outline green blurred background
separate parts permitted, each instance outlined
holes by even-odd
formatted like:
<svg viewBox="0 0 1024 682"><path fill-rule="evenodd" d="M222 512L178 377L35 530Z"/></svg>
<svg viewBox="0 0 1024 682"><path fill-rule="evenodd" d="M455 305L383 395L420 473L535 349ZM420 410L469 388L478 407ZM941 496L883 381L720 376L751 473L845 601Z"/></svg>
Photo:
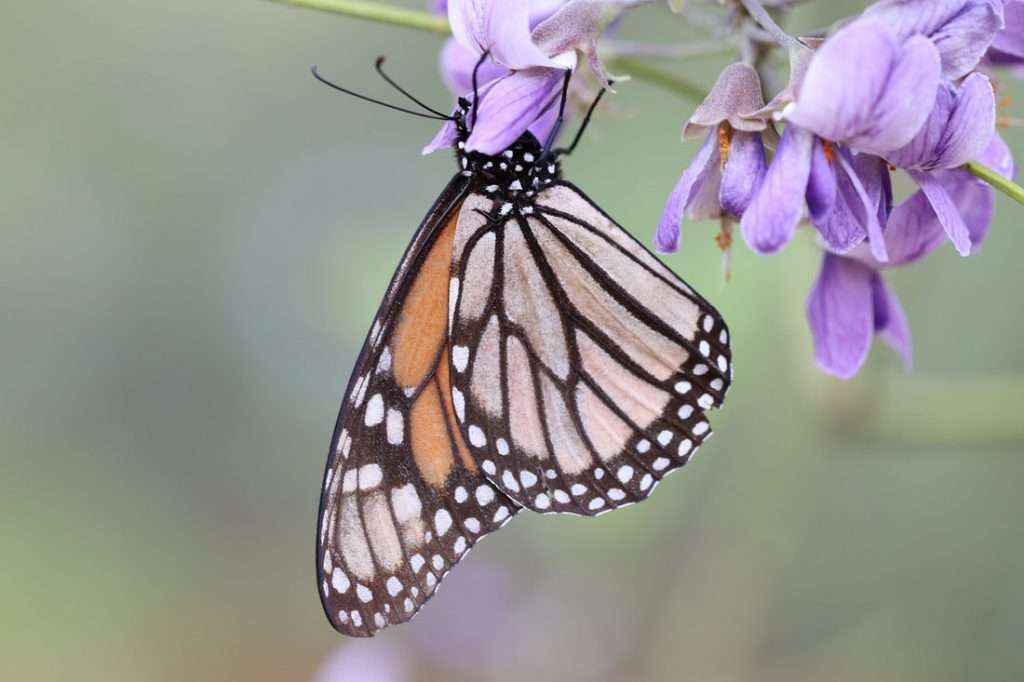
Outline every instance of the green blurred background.
<svg viewBox="0 0 1024 682"><path fill-rule="evenodd" d="M323 462L343 387L376 305L413 228L454 169L449 155L419 156L434 126L337 95L309 78L309 64L366 93L387 92L371 71L374 57L387 54L394 75L432 103L448 101L436 70L437 37L258 1L94 2L7 2L0 23L2 94L0 98L0 433L0 678L7 680L687 680L1007 680L1024 678L1024 544L1021 540L1024 427L1024 312L1019 254L1024 248L1024 211L1004 198L983 254L964 261L946 247L923 264L891 275L916 333L916 370L904 375L894 354L877 344L868 369L849 384L824 377L815 369L802 306L819 258L808 234L773 259L737 249L732 283L722 286L712 224L688 227L682 254L667 261L720 307L733 327L737 378L727 409L715 415L716 438L690 467L641 505L594 520L523 516L471 554L414 624L390 629L371 642L336 636L321 614L314 577L314 527ZM670 187L695 148L676 143L692 104L636 80L619 86L615 112L601 114L566 172L646 242ZM626 38L691 36L659 5L632 12L622 29ZM822 26L861 4L812 2L792 18L794 28ZM721 62L709 59L669 67L703 85L711 83ZM1024 151L1024 134L1010 130L1011 147ZM1021 98L1021 85L1004 81L1004 91Z"/></svg>

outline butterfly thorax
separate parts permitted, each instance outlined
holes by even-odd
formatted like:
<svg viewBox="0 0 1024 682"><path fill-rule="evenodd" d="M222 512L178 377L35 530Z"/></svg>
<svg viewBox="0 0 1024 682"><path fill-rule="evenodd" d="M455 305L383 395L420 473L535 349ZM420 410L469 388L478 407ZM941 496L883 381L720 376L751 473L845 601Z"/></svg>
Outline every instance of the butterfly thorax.
<svg viewBox="0 0 1024 682"><path fill-rule="evenodd" d="M502 200L498 205L504 208L505 212L514 208L529 213L536 194L560 179L561 169L556 157L550 153L546 154L537 139L527 131L513 145L498 155L488 155L473 151L466 151L465 139L459 139L456 148L456 155L463 174L482 192Z"/></svg>

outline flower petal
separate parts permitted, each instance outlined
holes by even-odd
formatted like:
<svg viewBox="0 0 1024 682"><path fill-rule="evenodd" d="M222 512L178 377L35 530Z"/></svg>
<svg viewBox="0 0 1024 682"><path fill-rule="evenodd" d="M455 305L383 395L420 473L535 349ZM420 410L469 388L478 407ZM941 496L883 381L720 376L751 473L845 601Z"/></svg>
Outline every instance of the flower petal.
<svg viewBox="0 0 1024 682"><path fill-rule="evenodd" d="M424 156L440 149L453 147L458 139L458 131L453 121L447 121L442 126L433 139L423 148L421 152Z"/></svg>
<svg viewBox="0 0 1024 682"><path fill-rule="evenodd" d="M1004 5L1004 12L1005 28L997 34L992 43L992 48L1011 58L1024 59L1024 3L1019 0L1005 0Z"/></svg>
<svg viewBox="0 0 1024 682"><path fill-rule="evenodd" d="M732 135L731 146L722 176L721 186L719 192L719 204L724 212L738 217L743 215L762 184L766 170L765 152L760 133L736 131Z"/></svg>
<svg viewBox="0 0 1024 682"><path fill-rule="evenodd" d="M843 254L865 240L867 236L865 213L858 195L845 170L839 168L835 175L836 191L832 207L824 220L811 220L829 251L834 253Z"/></svg>
<svg viewBox="0 0 1024 682"><path fill-rule="evenodd" d="M943 182L960 211L960 214L967 226L971 244L971 253L976 254L986 237L994 217L996 196L995 191L991 186L961 171L949 171L949 175L957 175L958 181L956 185L950 186L947 182Z"/></svg>
<svg viewBox="0 0 1024 682"><path fill-rule="evenodd" d="M930 170L958 167L975 158L986 149L995 131L996 107L994 93L987 77L978 73L969 75L959 90L950 84L944 83L938 88L935 105L925 125L909 144L886 155L888 161L899 168Z"/></svg>
<svg viewBox="0 0 1024 682"><path fill-rule="evenodd" d="M895 266L907 264L921 260L946 241L946 234L931 205L923 191L918 191L896 206L889 219L886 231L886 239L890 260L888 266Z"/></svg>
<svg viewBox="0 0 1024 682"><path fill-rule="evenodd" d="M880 0L866 10L863 15L882 22L901 39L916 35L926 36L936 45L941 56L943 75L952 80L959 79L974 69L1003 25L1002 0Z"/></svg>
<svg viewBox="0 0 1024 682"><path fill-rule="evenodd" d="M920 103L933 101L939 80L939 56L934 46L926 38L916 37L901 45L884 26L872 21L858 20L845 27L823 45L811 62L800 91L800 98L787 119L831 141L847 143L856 150L879 154L901 147L911 140L927 119L929 110Z"/></svg>
<svg viewBox="0 0 1024 682"><path fill-rule="evenodd" d="M553 99L558 96L564 77L565 70L538 67L514 72L510 75L496 81L486 94L481 94L481 101L476 112L476 122L467 142L467 150L493 155L502 152L510 146L541 117Z"/></svg>
<svg viewBox="0 0 1024 682"><path fill-rule="evenodd" d="M872 279L872 285L875 333L880 335L884 341L900 354L907 372L911 369L913 359L911 334L904 310L897 297L880 274L874 273Z"/></svg>
<svg viewBox="0 0 1024 682"><path fill-rule="evenodd" d="M505 0L450 0L448 8L449 20L455 40L480 55L489 50L491 59L507 68L515 70L537 67L554 67L554 63L532 40L530 28L530 2L509 2Z"/></svg>
<svg viewBox="0 0 1024 682"><path fill-rule="evenodd" d="M934 210L939 222L943 227L959 253L963 256L968 256L971 252L971 243L970 232L956 205L942 184L934 174L920 171L910 171L911 175L918 184Z"/></svg>
<svg viewBox="0 0 1024 682"><path fill-rule="evenodd" d="M707 137L704 143L691 163L684 171L668 198L656 231L654 241L658 251L664 253L672 253L678 250L681 231L681 224L687 209L711 173L719 167L719 157L716 132L712 131Z"/></svg>
<svg viewBox="0 0 1024 682"><path fill-rule="evenodd" d="M812 222L816 224L824 222L832 211L836 201L837 185L836 169L827 157L824 146L819 138L815 140L809 179L806 196L809 211Z"/></svg>
<svg viewBox="0 0 1024 682"><path fill-rule="evenodd" d="M793 125L787 125L760 189L741 219L741 226L744 238L750 247L757 252L766 254L776 252L788 243L801 219L810 171L814 137L810 132Z"/></svg>
<svg viewBox="0 0 1024 682"><path fill-rule="evenodd" d="M957 95L955 108L949 120L949 124L935 166L942 168L951 168L958 167L974 159L987 148L995 132L996 114L996 103L993 88L987 76L979 73L972 73L963 82Z"/></svg>
<svg viewBox="0 0 1024 682"><path fill-rule="evenodd" d="M442 48L440 58L440 64L442 77L449 90L457 96L467 96L472 94L473 85L472 80L473 72L480 59L479 55L453 39L449 39ZM487 83L508 74L508 69L496 63L491 59L487 59L480 66L477 76L477 82L478 88Z"/></svg>
<svg viewBox="0 0 1024 682"><path fill-rule="evenodd" d="M764 107L763 94L760 78L754 68L744 63L734 63L725 68L719 76L715 85L688 121L683 135L685 139L726 121L736 130L754 132L766 130L767 125L762 119L744 118L744 114L752 114Z"/></svg>
<svg viewBox="0 0 1024 682"><path fill-rule="evenodd" d="M818 276L807 301L806 312L814 340L815 352L818 365L827 372L844 379L853 377L865 363L875 328L872 282L876 272L860 263L826 252Z"/></svg>
<svg viewBox="0 0 1024 682"><path fill-rule="evenodd" d="M844 174L853 190L853 194L850 198L850 205L866 231L872 254L877 260L884 262L888 260L887 248L879 219L878 207L879 197L871 197L853 166L845 153L840 153L838 157L839 163L845 172Z"/></svg>
<svg viewBox="0 0 1024 682"><path fill-rule="evenodd" d="M1016 175L1016 168L1014 159L1011 151L1002 136L996 131L985 151L978 157L977 161L995 170L1008 179L1013 179Z"/></svg>

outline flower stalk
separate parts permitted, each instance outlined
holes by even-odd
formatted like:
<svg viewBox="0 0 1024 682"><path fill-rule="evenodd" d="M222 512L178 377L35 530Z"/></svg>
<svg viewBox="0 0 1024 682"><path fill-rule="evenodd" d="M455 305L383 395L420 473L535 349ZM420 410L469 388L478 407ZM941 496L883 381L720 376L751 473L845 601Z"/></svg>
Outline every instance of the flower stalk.
<svg viewBox="0 0 1024 682"><path fill-rule="evenodd" d="M789 52L807 48L795 38L786 33L771 16L758 0L739 0L743 7L750 16L757 22L759 26L784 48Z"/></svg>
<svg viewBox="0 0 1024 682"><path fill-rule="evenodd" d="M1017 202L1024 205L1024 188L1005 177L993 169L985 165L978 162L969 162L963 166L963 170L980 179Z"/></svg>
<svg viewBox="0 0 1024 682"><path fill-rule="evenodd" d="M306 8L442 35L450 35L451 31L447 18L423 11L407 9L369 0L269 0L281 4ZM638 79L699 103L704 99L704 89L664 69L652 65L636 57L619 56L610 59L610 65L626 72ZM964 164L963 169L1024 206L1024 187L1004 177L994 170L978 162ZM758 0L739 0L747 12L766 31L787 49L804 48L803 44L785 32L772 18L768 12Z"/></svg>
<svg viewBox="0 0 1024 682"><path fill-rule="evenodd" d="M444 35L451 33L447 18L423 11L406 9L368 0L270 0L282 4L296 6L332 13L408 28Z"/></svg>

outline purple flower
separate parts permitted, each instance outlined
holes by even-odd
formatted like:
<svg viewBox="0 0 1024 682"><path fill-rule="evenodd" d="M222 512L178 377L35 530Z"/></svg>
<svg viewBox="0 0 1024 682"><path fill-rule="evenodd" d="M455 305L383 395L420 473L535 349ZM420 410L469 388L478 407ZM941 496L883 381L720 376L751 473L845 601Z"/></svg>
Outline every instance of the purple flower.
<svg viewBox="0 0 1024 682"><path fill-rule="evenodd" d="M936 103L928 120L916 136L905 146L886 155L886 159L896 167L906 169L920 186L949 237L961 255L968 256L972 249L971 236L966 223L934 171L957 168L974 159L988 147L995 132L996 106L994 93L987 77L978 73L973 73L965 79L960 89L945 83L939 88Z"/></svg>
<svg viewBox="0 0 1024 682"><path fill-rule="evenodd" d="M998 65L1019 67L1024 66L1024 0L1004 0L1004 13L1005 27L994 38L990 49L987 55L989 62Z"/></svg>
<svg viewBox="0 0 1024 682"><path fill-rule="evenodd" d="M843 252L868 237L875 256L883 261L887 258L880 219L887 212L888 180L884 168L872 158L908 144L926 122L940 82L940 53L929 39L916 35L902 42L881 23L863 18L848 25L823 44L813 58L797 91L797 100L786 113L787 125L763 184L741 221L744 238L756 252L772 253L787 245L802 217L805 201L809 206L812 221L832 249Z"/></svg>
<svg viewBox="0 0 1024 682"><path fill-rule="evenodd" d="M962 78L976 67L1004 23L1003 4L1014 0L881 0L865 10L863 16L883 23L901 40L914 36L926 36L937 48L941 57L943 75L950 80Z"/></svg>
<svg viewBox="0 0 1024 682"><path fill-rule="evenodd" d="M843 255L826 250L818 276L807 301L807 316L813 336L817 362L823 370L844 379L854 376L866 361L873 336L879 335L902 356L908 369L912 359L911 336L901 304L881 275L885 269L917 262L939 247L946 239L945 228L926 192L922 190L914 194L895 208L888 220L885 236L889 260L885 264L875 258L864 243ZM935 177L957 212L962 215L972 244L976 247L983 241L992 219L995 196L992 188L962 170L936 171ZM1014 172L1014 163L1005 144L997 134L979 159L1010 178Z"/></svg>
<svg viewBox="0 0 1024 682"><path fill-rule="evenodd" d="M760 186L765 173L766 164L764 148L761 136L767 125L762 120L743 116L761 109L764 105L760 80L755 70L747 64L733 64L724 70L709 95L689 120L684 130L683 139L707 131L705 141L692 162L685 170L668 198L655 237L656 247L664 253L678 250L682 219L699 220L727 215L739 218L743 215Z"/></svg>
<svg viewBox="0 0 1024 682"><path fill-rule="evenodd" d="M603 78L607 78L596 53L595 40L609 19L624 8L644 3L650 0L535 0L531 2L512 2L505 0L448 0L447 8L455 46L449 45L442 51L442 69L447 83L458 96L472 96L472 71L486 52L487 60L478 73L479 104L475 104L474 126L467 143L467 150L495 154L507 148L529 129L540 140L545 140L551 127L566 71L576 69L576 49L583 49L592 67ZM452 144L455 138L454 124L448 123L423 152L427 153Z"/></svg>

